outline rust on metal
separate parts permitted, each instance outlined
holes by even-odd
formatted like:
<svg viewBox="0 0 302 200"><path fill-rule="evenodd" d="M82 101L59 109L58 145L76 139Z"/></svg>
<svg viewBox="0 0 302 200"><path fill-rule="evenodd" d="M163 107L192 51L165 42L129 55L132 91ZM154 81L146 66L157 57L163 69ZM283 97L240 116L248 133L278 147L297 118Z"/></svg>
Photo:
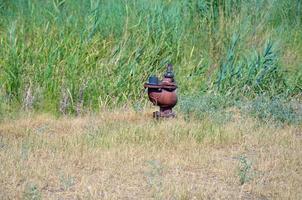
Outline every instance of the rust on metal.
<svg viewBox="0 0 302 200"><path fill-rule="evenodd" d="M167 70L162 80L160 82L156 76L150 76L148 82L144 84L145 89L147 87L149 100L154 104L152 105L159 106L160 110L153 113L153 117L157 119L162 118L166 118L175 117L175 113L171 110L177 103L177 93L176 95L177 86L175 81L174 78L173 68L171 64L167 65Z"/></svg>

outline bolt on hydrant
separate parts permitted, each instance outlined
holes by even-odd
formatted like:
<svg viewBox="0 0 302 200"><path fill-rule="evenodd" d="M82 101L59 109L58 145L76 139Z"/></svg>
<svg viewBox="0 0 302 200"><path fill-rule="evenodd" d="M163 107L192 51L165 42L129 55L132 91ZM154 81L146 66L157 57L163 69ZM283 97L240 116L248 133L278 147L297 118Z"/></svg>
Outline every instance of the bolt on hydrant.
<svg viewBox="0 0 302 200"><path fill-rule="evenodd" d="M176 83L174 79L173 66L170 64L168 64L166 73L165 73L163 78L160 82L157 76L150 76L147 83L143 84L146 89L147 87L149 100L153 103L153 105L161 107L159 111L153 112L153 117L157 119L162 118L168 118L172 117L172 118L176 116L172 109L177 103L177 96L176 91L177 87Z"/></svg>

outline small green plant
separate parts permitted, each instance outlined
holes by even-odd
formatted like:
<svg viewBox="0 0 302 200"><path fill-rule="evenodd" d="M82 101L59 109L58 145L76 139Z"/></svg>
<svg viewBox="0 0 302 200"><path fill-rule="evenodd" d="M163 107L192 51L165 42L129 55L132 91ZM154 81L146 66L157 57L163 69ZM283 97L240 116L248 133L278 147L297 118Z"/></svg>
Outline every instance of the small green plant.
<svg viewBox="0 0 302 200"><path fill-rule="evenodd" d="M67 175L61 174L59 177L61 185L61 188L65 191L67 190L75 184L75 180L74 177L73 177L69 175Z"/></svg>
<svg viewBox="0 0 302 200"><path fill-rule="evenodd" d="M147 162L150 168L150 171L146 172L145 171L145 175L147 179L147 181L150 187L155 189L154 193L154 197L157 198L161 196L159 196L162 192L163 183L162 180L162 175L163 171L161 163L157 160L149 160Z"/></svg>
<svg viewBox="0 0 302 200"><path fill-rule="evenodd" d="M23 160L27 160L30 153L31 145L29 141L24 141L23 143L22 141L21 150L20 148L21 157Z"/></svg>
<svg viewBox="0 0 302 200"><path fill-rule="evenodd" d="M242 185L246 183L252 179L252 163L244 156L240 156L238 159L240 163L239 168L239 173L238 171L240 185Z"/></svg>
<svg viewBox="0 0 302 200"><path fill-rule="evenodd" d="M4 143L4 138L1 134L0 136L0 150L4 149L6 146L5 141Z"/></svg>
<svg viewBox="0 0 302 200"><path fill-rule="evenodd" d="M28 200L41 200L42 198L41 193L37 186L34 184L28 184L25 189L24 193L23 194L23 199Z"/></svg>
<svg viewBox="0 0 302 200"><path fill-rule="evenodd" d="M203 119L209 117L214 121L220 123L224 123L230 120L231 114L232 113L226 112L225 108L231 107L233 104L233 99L228 98L222 95L217 95L209 93L207 93L203 95L194 96L190 96L184 97L180 100L179 105L181 112L184 114L185 120L189 120L191 116L192 117L196 117L200 119Z"/></svg>

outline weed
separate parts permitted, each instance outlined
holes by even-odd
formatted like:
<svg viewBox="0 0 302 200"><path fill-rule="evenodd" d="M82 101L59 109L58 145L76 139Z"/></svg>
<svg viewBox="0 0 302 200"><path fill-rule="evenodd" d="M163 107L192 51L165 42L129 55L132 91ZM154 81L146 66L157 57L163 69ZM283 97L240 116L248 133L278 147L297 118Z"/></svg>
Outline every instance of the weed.
<svg viewBox="0 0 302 200"><path fill-rule="evenodd" d="M180 104L180 109L184 114L185 119L187 120L191 117L193 116L201 119L210 118L219 123L223 123L230 120L231 114L225 111L225 108L232 106L233 102L229 101L229 99L221 95L209 94L203 94L205 95L195 96L188 96L181 99Z"/></svg>
<svg viewBox="0 0 302 200"><path fill-rule="evenodd" d="M246 183L252 179L252 164L245 156L241 156L238 158L240 163L239 170L239 174L238 172L239 177L240 185L242 185Z"/></svg>
<svg viewBox="0 0 302 200"><path fill-rule="evenodd" d="M159 198L162 192L162 188L163 184L162 181L162 176L163 170L160 161L156 160L151 160L147 161L147 162L149 166L150 170L151 171L145 172L146 179L147 177L147 182L151 188L155 189L154 194L154 198Z"/></svg>
<svg viewBox="0 0 302 200"><path fill-rule="evenodd" d="M29 145L28 141L24 141L23 143L22 141L21 150L21 157L23 160L27 160L30 152L30 143Z"/></svg>
<svg viewBox="0 0 302 200"><path fill-rule="evenodd" d="M75 183L75 181L74 177L73 177L69 175L64 175L63 173L59 176L61 187L64 191L65 191L72 187Z"/></svg>
<svg viewBox="0 0 302 200"><path fill-rule="evenodd" d="M302 104L297 100L293 99L290 101L283 97L276 97L272 99L269 98L264 96L260 96L256 98L243 104L243 103L238 107L241 107L243 111L266 122L273 121L277 123L286 124L301 124L302 122Z"/></svg>
<svg viewBox="0 0 302 200"><path fill-rule="evenodd" d="M264 95L258 95L254 98L239 98L236 100L222 94L215 94L208 93L198 96L188 96L181 99L180 104L180 110L184 115L185 120L196 117L200 119L210 118L212 120L220 124L225 123L232 120L234 115L250 116L255 117L266 123L274 122L281 125L288 124L302 124L302 104L300 100L295 98L288 99L286 96L282 95L271 97ZM237 112L232 112L232 110L237 110Z"/></svg>
<svg viewBox="0 0 302 200"><path fill-rule="evenodd" d="M24 193L23 194L23 199L28 200L38 200L42 199L41 193L38 187L34 184L28 184L25 189Z"/></svg>
<svg viewBox="0 0 302 200"><path fill-rule="evenodd" d="M0 136L0 150L3 150L6 146L5 141L4 143L4 138L1 134Z"/></svg>

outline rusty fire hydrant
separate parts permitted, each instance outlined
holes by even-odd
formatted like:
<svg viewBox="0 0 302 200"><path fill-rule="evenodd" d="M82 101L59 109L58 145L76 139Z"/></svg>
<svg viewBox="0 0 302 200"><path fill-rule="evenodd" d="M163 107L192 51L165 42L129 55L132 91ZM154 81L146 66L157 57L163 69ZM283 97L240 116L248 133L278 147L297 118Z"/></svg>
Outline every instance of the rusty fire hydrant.
<svg viewBox="0 0 302 200"><path fill-rule="evenodd" d="M176 91L177 87L176 83L174 79L173 66L170 64L168 64L166 74L165 72L163 80L159 81L159 79L155 76L150 76L147 83L143 84L146 89L147 87L149 100L154 104L152 105L158 106L160 107L160 111L153 112L153 117L157 119L162 118L166 118L175 117L175 114L176 113L172 112L172 108L176 105L177 101L177 96Z"/></svg>

